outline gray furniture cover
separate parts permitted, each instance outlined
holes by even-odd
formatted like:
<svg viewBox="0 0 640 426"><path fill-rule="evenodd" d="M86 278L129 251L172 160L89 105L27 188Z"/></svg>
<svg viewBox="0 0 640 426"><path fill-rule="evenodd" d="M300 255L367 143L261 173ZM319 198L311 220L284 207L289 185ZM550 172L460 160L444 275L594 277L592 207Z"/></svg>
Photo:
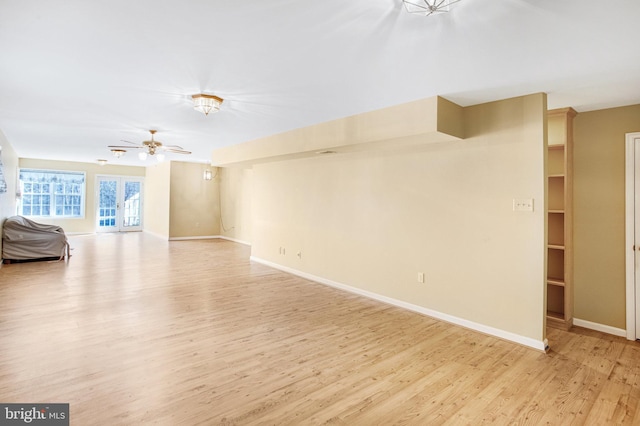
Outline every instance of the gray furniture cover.
<svg viewBox="0 0 640 426"><path fill-rule="evenodd" d="M4 221L2 239L2 258L9 260L24 260L57 257L61 259L69 255L69 247L66 236L63 229L59 226L53 225L40 224L21 216L14 216L9 218Z"/></svg>

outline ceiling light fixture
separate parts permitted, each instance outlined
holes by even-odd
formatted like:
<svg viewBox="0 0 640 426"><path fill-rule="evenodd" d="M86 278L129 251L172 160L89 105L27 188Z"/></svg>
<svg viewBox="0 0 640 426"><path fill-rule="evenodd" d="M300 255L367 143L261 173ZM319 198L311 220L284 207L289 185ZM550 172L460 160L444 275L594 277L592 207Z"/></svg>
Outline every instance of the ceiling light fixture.
<svg viewBox="0 0 640 426"><path fill-rule="evenodd" d="M154 136L157 130L148 130L151 134L151 140L145 141L139 144L124 140L121 141L132 145L109 145L113 154L117 157L119 157L127 151L122 148L139 149L143 150L138 153L139 160L145 161L148 156L155 156L158 162L161 162L165 160L165 152L184 154L191 154L191 152L185 150L181 147L177 145L164 145L160 142L155 140Z"/></svg>
<svg viewBox="0 0 640 426"><path fill-rule="evenodd" d="M403 0L406 9L409 13L422 15L427 16L434 14L444 13L449 11L449 6L454 3L456 3L461 0Z"/></svg>
<svg viewBox="0 0 640 426"><path fill-rule="evenodd" d="M148 157L150 155L155 155L157 162L162 162L166 159L165 154L161 153L155 153L155 154L142 151L138 153L138 156L140 160L145 161Z"/></svg>
<svg viewBox="0 0 640 426"><path fill-rule="evenodd" d="M97 163L101 166L103 166L107 164L107 160L105 159L97 159Z"/></svg>
<svg viewBox="0 0 640 426"><path fill-rule="evenodd" d="M218 112L224 99L213 95L201 94L197 94L192 96L194 105L194 109L203 113L207 115L211 112Z"/></svg>
<svg viewBox="0 0 640 426"><path fill-rule="evenodd" d="M123 156L126 152L126 150L122 149L111 149L112 154L117 158L119 158Z"/></svg>

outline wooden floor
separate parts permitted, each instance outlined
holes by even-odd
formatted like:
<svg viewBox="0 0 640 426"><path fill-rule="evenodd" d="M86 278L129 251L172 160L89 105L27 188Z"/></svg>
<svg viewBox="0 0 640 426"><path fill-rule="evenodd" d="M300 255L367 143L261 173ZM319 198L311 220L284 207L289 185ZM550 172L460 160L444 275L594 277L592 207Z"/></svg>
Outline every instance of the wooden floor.
<svg viewBox="0 0 640 426"><path fill-rule="evenodd" d="M208 240L167 242L145 233L70 237L73 257L67 262L43 262L4 265L0 270L0 402L70 402L71 425L248 425L252 424L297 425L343 424L347 425L528 424L640 424L640 344L579 328L569 332L550 330L551 351L546 354L279 272L249 261L249 247L222 240Z"/></svg>

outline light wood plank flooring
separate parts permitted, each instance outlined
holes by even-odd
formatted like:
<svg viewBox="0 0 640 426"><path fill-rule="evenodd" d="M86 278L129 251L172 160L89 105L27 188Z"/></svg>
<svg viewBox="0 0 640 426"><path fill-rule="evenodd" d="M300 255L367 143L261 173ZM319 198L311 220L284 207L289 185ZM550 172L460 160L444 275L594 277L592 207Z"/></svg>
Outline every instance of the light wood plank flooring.
<svg viewBox="0 0 640 426"><path fill-rule="evenodd" d="M255 425L306 425L339 424L350 425L527 424L640 424L640 345L620 338L580 329L569 332L550 330L551 351L546 354L286 274L249 261L249 247L222 240L164 241L144 233L71 236L72 256L69 262L44 262L4 265L0 270L0 402L69 402L72 425Z"/></svg>

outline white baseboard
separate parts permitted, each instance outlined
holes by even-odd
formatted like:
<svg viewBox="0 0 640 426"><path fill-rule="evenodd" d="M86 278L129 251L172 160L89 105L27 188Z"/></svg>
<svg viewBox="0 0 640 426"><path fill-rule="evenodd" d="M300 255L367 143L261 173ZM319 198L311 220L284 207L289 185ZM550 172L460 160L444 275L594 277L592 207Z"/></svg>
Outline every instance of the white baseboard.
<svg viewBox="0 0 640 426"><path fill-rule="evenodd" d="M169 241L174 241L193 240L215 239L220 238L220 236L214 235L212 236L196 236L176 237L169 237Z"/></svg>
<svg viewBox="0 0 640 426"><path fill-rule="evenodd" d="M218 238L234 242L249 246L251 246L251 243L246 241L241 240L230 237L220 235L216 237Z"/></svg>
<svg viewBox="0 0 640 426"><path fill-rule="evenodd" d="M573 325L601 332L618 336L623 337L627 337L626 330L606 325L592 322L575 318L573 320Z"/></svg>
<svg viewBox="0 0 640 426"><path fill-rule="evenodd" d="M212 235L210 236L199 236L177 237L169 237L169 241L196 240L213 239L222 239L250 246L251 243L233 238L221 235Z"/></svg>
<svg viewBox="0 0 640 426"><path fill-rule="evenodd" d="M153 232L154 231L144 230L143 231L144 233L160 238L164 240L168 240L169 238L168 236Z"/></svg>
<svg viewBox="0 0 640 426"><path fill-rule="evenodd" d="M316 276L284 266L251 255L251 260L282 271L329 286L353 293L385 303L399 307L459 326L486 334L542 351L548 350L548 344L547 340L540 341L513 333L503 330L481 324L423 307L365 290Z"/></svg>

